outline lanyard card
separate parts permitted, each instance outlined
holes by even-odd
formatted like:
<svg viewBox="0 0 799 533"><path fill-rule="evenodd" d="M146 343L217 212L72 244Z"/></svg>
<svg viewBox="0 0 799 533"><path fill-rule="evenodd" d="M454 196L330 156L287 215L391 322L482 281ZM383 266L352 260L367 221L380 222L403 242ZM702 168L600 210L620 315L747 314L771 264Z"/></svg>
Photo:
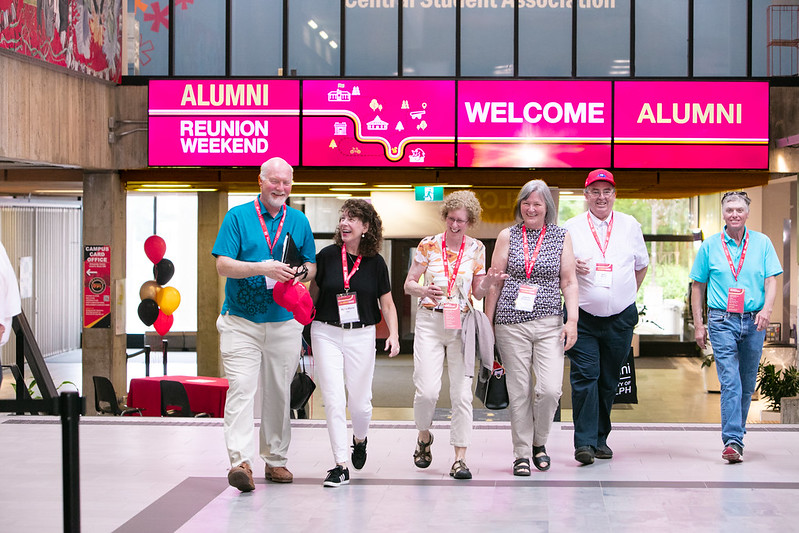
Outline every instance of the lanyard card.
<svg viewBox="0 0 799 533"><path fill-rule="evenodd" d="M540 286L536 285L526 284L521 284L519 288L519 292L515 301L515 309L519 311L529 312L533 312L536 296Z"/></svg>
<svg viewBox="0 0 799 533"><path fill-rule="evenodd" d="M343 324L358 322L359 318L357 304L357 298L355 293L344 293L336 295L339 314L339 321Z"/></svg>
<svg viewBox="0 0 799 533"><path fill-rule="evenodd" d="M595 285L599 287L610 287L612 280L612 264L606 263L597 263L595 270Z"/></svg>
<svg viewBox="0 0 799 533"><path fill-rule="evenodd" d="M745 289L741 288L729 288L728 292L727 311L733 313L744 313L745 295Z"/></svg>
<svg viewBox="0 0 799 533"><path fill-rule="evenodd" d="M445 329L461 329L461 322L460 305L456 302L445 302L442 306L444 317L444 323Z"/></svg>

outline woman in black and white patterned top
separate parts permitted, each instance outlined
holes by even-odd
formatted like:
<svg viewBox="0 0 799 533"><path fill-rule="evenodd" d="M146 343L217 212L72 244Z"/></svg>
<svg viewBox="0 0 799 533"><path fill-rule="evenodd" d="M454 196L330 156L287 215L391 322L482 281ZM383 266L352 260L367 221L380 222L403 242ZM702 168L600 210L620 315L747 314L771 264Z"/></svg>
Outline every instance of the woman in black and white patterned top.
<svg viewBox="0 0 799 533"><path fill-rule="evenodd" d="M562 390L564 351L572 346L577 339L578 289L571 240L567 231L554 223L557 215L553 198L546 183L541 180L532 180L523 186L517 198L515 213L518 224L504 230L498 236L486 282L492 285L486 300L486 313L494 321L496 342L506 371L514 455L513 475L530 476L530 457L538 469L544 471L549 469L551 462L545 447ZM565 300L568 321L563 322L563 304Z"/></svg>

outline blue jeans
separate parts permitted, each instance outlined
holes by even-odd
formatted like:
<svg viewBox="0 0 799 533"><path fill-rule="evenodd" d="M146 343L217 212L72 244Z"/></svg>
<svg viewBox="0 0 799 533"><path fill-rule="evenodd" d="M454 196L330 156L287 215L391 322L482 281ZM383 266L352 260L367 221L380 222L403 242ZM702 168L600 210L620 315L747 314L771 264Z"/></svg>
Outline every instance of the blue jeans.
<svg viewBox="0 0 799 533"><path fill-rule="evenodd" d="M722 429L722 439L725 446L733 442L743 446L743 437L746 431L745 425L751 401L756 385L757 373L763 347L766 331L757 331L754 320L757 312L743 313L730 313L723 310L708 309L708 333L714 354L721 390L720 404Z"/></svg>
<svg viewBox="0 0 799 533"><path fill-rule="evenodd" d="M600 317L592 315L580 309L578 323L578 337L576 343L567 353L571 364L570 375L574 428L574 448L585 446L597 447L606 445L608 436L611 431L611 411L618 388L621 369L629 354L634 328L638 321L637 309L634 303L620 313L609 317Z"/></svg>

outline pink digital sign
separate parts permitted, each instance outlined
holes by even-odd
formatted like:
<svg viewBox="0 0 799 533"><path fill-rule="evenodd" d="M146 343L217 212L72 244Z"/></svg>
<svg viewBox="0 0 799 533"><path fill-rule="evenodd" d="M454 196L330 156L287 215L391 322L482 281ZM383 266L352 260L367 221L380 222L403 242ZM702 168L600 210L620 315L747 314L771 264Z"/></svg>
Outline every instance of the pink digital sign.
<svg viewBox="0 0 799 533"><path fill-rule="evenodd" d="M768 169L769 98L767 82L657 82L631 81L615 83L614 128L614 166L618 168L659 168Z"/></svg>
<svg viewBox="0 0 799 533"><path fill-rule="evenodd" d="M454 167L454 104L455 82L435 80L348 80L307 80L303 82L302 163L308 166L343 166Z"/></svg>
<svg viewBox="0 0 799 533"><path fill-rule="evenodd" d="M540 167L558 168L579 167L604 167L610 165L611 141L611 83L594 81L547 81L494 80L488 81L459 81L458 86L458 167L512 167L517 168Z"/></svg>
<svg viewBox="0 0 799 533"><path fill-rule="evenodd" d="M294 166L299 164L299 80L151 80L149 86L149 165L154 166L259 166L267 159L278 155Z"/></svg>

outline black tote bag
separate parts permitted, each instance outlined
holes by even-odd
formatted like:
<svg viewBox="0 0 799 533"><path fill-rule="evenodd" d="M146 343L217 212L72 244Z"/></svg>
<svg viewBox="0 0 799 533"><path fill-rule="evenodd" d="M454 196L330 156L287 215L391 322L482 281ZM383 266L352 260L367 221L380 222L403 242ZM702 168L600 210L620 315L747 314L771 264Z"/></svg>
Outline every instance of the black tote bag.
<svg viewBox="0 0 799 533"><path fill-rule="evenodd" d="M481 365L475 390L475 395L483 404L488 409L495 410L499 410L507 408L509 404L509 400L506 382L505 368L502 365L500 356L496 348L494 350L494 366L493 370L487 369Z"/></svg>

